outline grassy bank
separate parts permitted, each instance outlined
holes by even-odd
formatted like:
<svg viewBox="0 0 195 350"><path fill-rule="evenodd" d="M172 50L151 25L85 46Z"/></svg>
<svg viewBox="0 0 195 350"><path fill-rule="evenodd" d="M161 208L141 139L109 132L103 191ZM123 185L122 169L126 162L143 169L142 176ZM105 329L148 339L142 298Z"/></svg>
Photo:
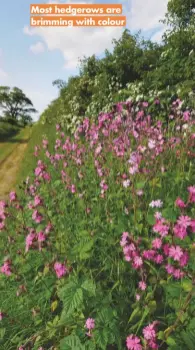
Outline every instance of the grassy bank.
<svg viewBox="0 0 195 350"><path fill-rule="evenodd" d="M48 139L51 143L54 141L55 137L55 123L51 124L44 124L43 125L41 121L38 121L33 127L30 139L24 155L23 161L20 168L16 181L18 184L22 182L32 171L34 168L36 164L37 160L35 157L33 157L35 146L40 144L43 137Z"/></svg>
<svg viewBox="0 0 195 350"><path fill-rule="evenodd" d="M16 127L12 128L11 126L5 125L8 123L0 123L0 163L1 163L11 154L18 144L22 143L26 143L29 139L30 138L31 128L27 127L23 129Z"/></svg>

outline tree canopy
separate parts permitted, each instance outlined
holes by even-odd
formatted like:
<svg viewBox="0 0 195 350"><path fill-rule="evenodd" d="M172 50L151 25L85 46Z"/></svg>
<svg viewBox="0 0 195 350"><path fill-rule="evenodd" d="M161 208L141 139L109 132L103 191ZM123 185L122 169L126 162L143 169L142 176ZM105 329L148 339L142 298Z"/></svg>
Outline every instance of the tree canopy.
<svg viewBox="0 0 195 350"><path fill-rule="evenodd" d="M37 112L33 105L32 101L28 98L22 90L16 87L12 88L11 88L7 86L0 86L0 108L2 111L4 117L14 122L20 119L26 124L33 120L32 119L31 114Z"/></svg>

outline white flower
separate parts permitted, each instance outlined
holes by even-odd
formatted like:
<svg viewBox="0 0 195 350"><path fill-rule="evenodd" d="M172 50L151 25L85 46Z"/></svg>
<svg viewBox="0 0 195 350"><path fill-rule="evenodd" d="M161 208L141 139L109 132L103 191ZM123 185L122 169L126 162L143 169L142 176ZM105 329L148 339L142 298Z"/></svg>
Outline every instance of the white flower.
<svg viewBox="0 0 195 350"><path fill-rule="evenodd" d="M163 202L160 200L155 200L157 201L152 201L149 205L149 207L153 208L157 207L155 208L161 208L163 206Z"/></svg>
<svg viewBox="0 0 195 350"><path fill-rule="evenodd" d="M155 140L150 139L148 143L149 150L150 149L154 149L156 145L156 144Z"/></svg>
<svg viewBox="0 0 195 350"><path fill-rule="evenodd" d="M123 182L123 187L127 188L128 187L130 186L130 180L129 179L124 181Z"/></svg>

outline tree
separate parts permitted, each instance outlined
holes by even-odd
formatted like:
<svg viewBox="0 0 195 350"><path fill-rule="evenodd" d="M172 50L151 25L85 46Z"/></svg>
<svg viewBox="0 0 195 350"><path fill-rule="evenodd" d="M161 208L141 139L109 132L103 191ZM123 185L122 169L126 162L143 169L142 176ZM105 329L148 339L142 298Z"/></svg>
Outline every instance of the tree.
<svg viewBox="0 0 195 350"><path fill-rule="evenodd" d="M57 79L53 81L52 84L54 86L58 86L56 87L60 90L65 87L66 87L66 82L61 79Z"/></svg>
<svg viewBox="0 0 195 350"><path fill-rule="evenodd" d="M10 87L4 86L0 86L0 108L2 111L4 117L10 119L14 122L16 122L19 118L23 118L25 116L26 120L30 118L31 113L35 113L37 112L35 108L34 109L33 104L30 99L26 96L22 90L16 87L15 86L12 90Z"/></svg>
<svg viewBox="0 0 195 350"><path fill-rule="evenodd" d="M168 11L166 16L168 23L172 25L174 27L181 28L185 28L189 26L194 20L195 0L170 0L168 3L167 9Z"/></svg>

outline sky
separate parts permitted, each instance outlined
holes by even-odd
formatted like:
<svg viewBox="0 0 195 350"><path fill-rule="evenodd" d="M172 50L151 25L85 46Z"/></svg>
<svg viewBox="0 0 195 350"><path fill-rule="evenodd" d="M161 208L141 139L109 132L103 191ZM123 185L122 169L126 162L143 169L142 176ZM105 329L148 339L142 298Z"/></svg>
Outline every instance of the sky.
<svg viewBox="0 0 195 350"><path fill-rule="evenodd" d="M7 0L1 2L0 11L0 85L20 87L32 101L38 112L34 118L36 121L49 103L58 96L58 91L51 83L57 79L67 80L69 76L77 74L78 70L78 58L94 54L98 57L101 57L106 49L112 50L112 38L119 39L124 29L119 27L76 27L72 28L62 27L38 28L30 27L30 4L46 4L48 1L40 0ZM80 0L58 1L49 1L54 3L78 3L115 4L119 3L123 5L123 14L127 16L127 27L133 34L141 29L143 37L159 42L161 39L164 29L163 25L159 21L164 18L166 11L168 0L96 0L78 1Z"/></svg>

